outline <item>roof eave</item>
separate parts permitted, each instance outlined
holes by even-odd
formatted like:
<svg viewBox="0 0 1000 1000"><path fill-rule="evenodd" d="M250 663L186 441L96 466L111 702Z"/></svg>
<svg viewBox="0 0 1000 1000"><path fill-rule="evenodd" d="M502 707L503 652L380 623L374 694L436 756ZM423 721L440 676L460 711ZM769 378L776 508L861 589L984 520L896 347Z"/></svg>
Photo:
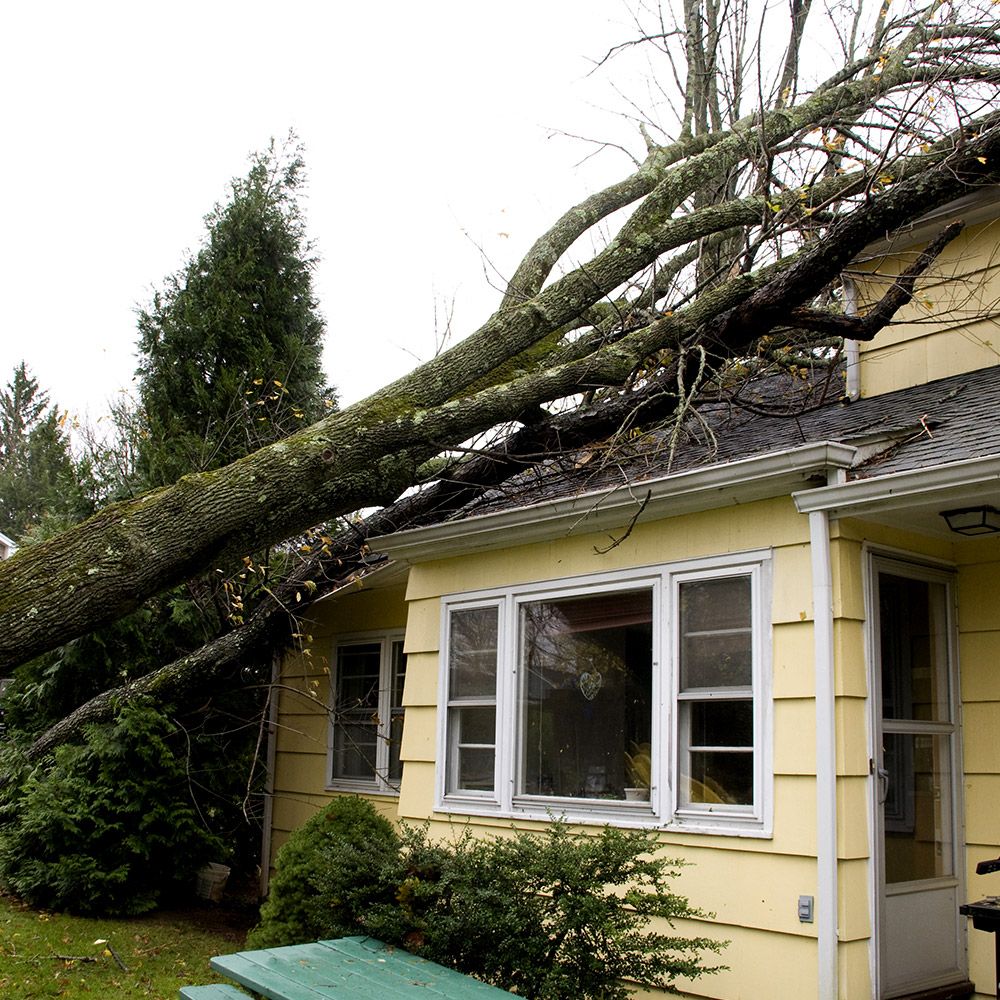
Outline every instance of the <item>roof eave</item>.
<svg viewBox="0 0 1000 1000"><path fill-rule="evenodd" d="M893 233L868 245L861 254L862 258L891 254L928 241L939 233L944 224L960 218L968 226L992 220L1000 216L1000 185L987 185L936 208L903 226Z"/></svg>
<svg viewBox="0 0 1000 1000"><path fill-rule="evenodd" d="M819 442L767 454L624 485L613 489L583 493L570 497L403 531L370 539L371 548L398 562L411 563L555 539L572 533L619 529L630 521L641 507L643 520L654 520L788 494L807 480L851 467L857 456L856 448L834 442Z"/></svg>
<svg viewBox="0 0 1000 1000"><path fill-rule="evenodd" d="M834 518L880 513L935 502L943 505L961 500L972 492L986 488L1000 488L1000 456L993 455L864 479L794 492L792 496L799 512L826 511Z"/></svg>

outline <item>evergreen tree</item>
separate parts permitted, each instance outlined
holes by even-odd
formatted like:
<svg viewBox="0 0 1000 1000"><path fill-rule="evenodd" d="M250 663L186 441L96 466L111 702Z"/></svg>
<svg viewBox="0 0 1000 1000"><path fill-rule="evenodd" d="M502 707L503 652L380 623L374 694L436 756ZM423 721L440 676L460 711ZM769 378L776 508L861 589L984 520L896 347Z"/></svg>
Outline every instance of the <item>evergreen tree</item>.
<svg viewBox="0 0 1000 1000"><path fill-rule="evenodd" d="M90 512L85 491L78 482L78 473L63 426L63 419L22 361L15 369L11 380L0 393L0 531L22 542L28 533L49 532L67 527Z"/></svg>
<svg viewBox="0 0 1000 1000"><path fill-rule="evenodd" d="M172 482L188 473L222 466L317 419L334 406L334 393L325 385L320 360L324 327L311 289L313 259L296 197L301 187L303 163L296 149L289 155L273 145L253 158L248 176L232 181L230 199L207 215L205 241L139 315L139 406L121 402L112 412L113 430L101 440L92 432L88 441L91 491L99 504ZM240 563L229 578L212 571L158 595L121 621L86 635L19 668L5 698L16 739L41 730L101 690L138 677L228 631L255 599L257 578ZM171 705L169 717L186 734L183 745L171 746L191 783L189 791L206 826L228 846L231 862L248 871L256 864L260 838L244 801L252 781L269 660L265 649L251 651L194 704ZM156 768L135 776L136 788L154 788L162 777ZM267 559L270 574L280 560Z"/></svg>
<svg viewBox="0 0 1000 1000"><path fill-rule="evenodd" d="M149 487L171 482L188 472L219 467L318 418L333 405L333 394L325 385L320 366L324 324L311 289L315 262L296 197L302 184L303 164L299 151L276 150L273 140L267 151L254 157L247 177L232 180L230 200L206 216L206 236L200 249L171 277L139 316L140 398L148 428L140 446L139 467Z"/></svg>

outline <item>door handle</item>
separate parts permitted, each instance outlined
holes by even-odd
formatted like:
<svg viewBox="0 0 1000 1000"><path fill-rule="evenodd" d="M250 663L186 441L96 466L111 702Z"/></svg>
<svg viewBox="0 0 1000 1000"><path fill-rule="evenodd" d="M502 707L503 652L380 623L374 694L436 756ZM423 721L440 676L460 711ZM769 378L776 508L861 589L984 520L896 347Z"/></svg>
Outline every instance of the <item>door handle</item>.
<svg viewBox="0 0 1000 1000"><path fill-rule="evenodd" d="M878 782L878 801L880 805L884 804L887 799L889 791L889 772L883 767L877 765L876 774Z"/></svg>

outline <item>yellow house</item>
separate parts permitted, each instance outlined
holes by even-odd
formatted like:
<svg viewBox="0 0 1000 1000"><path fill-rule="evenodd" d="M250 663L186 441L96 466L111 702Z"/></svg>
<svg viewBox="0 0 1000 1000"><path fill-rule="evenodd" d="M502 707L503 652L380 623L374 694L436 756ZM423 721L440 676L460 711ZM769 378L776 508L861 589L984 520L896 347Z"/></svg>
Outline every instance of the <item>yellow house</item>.
<svg viewBox="0 0 1000 1000"><path fill-rule="evenodd" d="M1000 874L976 876L976 863L1000 855L1000 515L1000 344L996 315L998 202L994 196L954 207L974 223L946 249L898 324L871 344L849 345L848 389L792 419L725 407L707 413L719 447L691 437L665 474L662 463L553 470L519 496L488 499L459 519L374 540L391 561L386 569L314 606L310 654L285 657L272 733L266 857L331 795L366 794L390 817L489 832L544 824L554 812L576 823L655 827L668 854L690 860L679 888L716 919L693 930L729 940L726 972L692 983L690 995L730 1000L949 998L995 995L993 936L968 926L959 904L1000 892ZM874 247L847 285L861 306L926 235L919 229L893 247Z"/></svg>

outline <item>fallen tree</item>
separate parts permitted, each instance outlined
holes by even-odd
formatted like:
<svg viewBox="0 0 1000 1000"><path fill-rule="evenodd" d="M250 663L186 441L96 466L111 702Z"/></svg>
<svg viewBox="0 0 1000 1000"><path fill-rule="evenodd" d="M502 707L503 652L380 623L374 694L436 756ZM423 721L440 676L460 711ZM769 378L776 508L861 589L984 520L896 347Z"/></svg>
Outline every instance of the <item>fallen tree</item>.
<svg viewBox="0 0 1000 1000"><path fill-rule="evenodd" d="M683 400L671 385L657 378L566 413L553 415L542 412L537 420L501 438L498 443L436 471L434 482L343 528L335 537L318 543L298 569L270 588L244 623L196 651L134 681L99 693L38 736L24 754L29 761L37 761L56 747L79 736L86 725L107 720L131 700L150 698L158 704L177 704L207 693L227 682L234 669L264 648L280 647L301 638L300 624L315 601L358 581L385 561L367 545L376 536L446 520L491 490L507 482L540 459L601 445L613 456L615 435L624 427L651 427L669 417ZM949 225L896 280L878 303L862 318L834 317L839 330L848 327L858 339L871 339L912 296L916 279L927 270L947 243L961 231L961 223Z"/></svg>
<svg viewBox="0 0 1000 1000"><path fill-rule="evenodd" d="M26 550L0 567L0 672L130 611L151 595L211 567L229 567L251 550L278 542L323 521L372 506L391 507L436 456L499 424L521 423L525 433L556 421L538 409L582 394L588 408L623 419L616 406L635 406L627 393L648 385L689 393L730 358L745 358L763 335L779 332L802 351L834 335L872 336L907 294L904 281L873 322L834 314L817 300L865 245L975 188L1000 182L1000 129L991 108L1000 75L995 17L970 9L947 18L934 6L889 24L878 21L871 49L796 102L785 87L753 113L726 124L707 112L670 143L647 142L647 156L628 177L572 207L527 251L497 312L460 344L370 397L221 470L190 476L135 500L112 506L57 538ZM184 684L192 684L200 665L223 662L272 627L253 621L188 659ZM556 268L579 238L631 205L631 215L590 259L553 278ZM937 111L931 118L922 108L933 97Z"/></svg>

